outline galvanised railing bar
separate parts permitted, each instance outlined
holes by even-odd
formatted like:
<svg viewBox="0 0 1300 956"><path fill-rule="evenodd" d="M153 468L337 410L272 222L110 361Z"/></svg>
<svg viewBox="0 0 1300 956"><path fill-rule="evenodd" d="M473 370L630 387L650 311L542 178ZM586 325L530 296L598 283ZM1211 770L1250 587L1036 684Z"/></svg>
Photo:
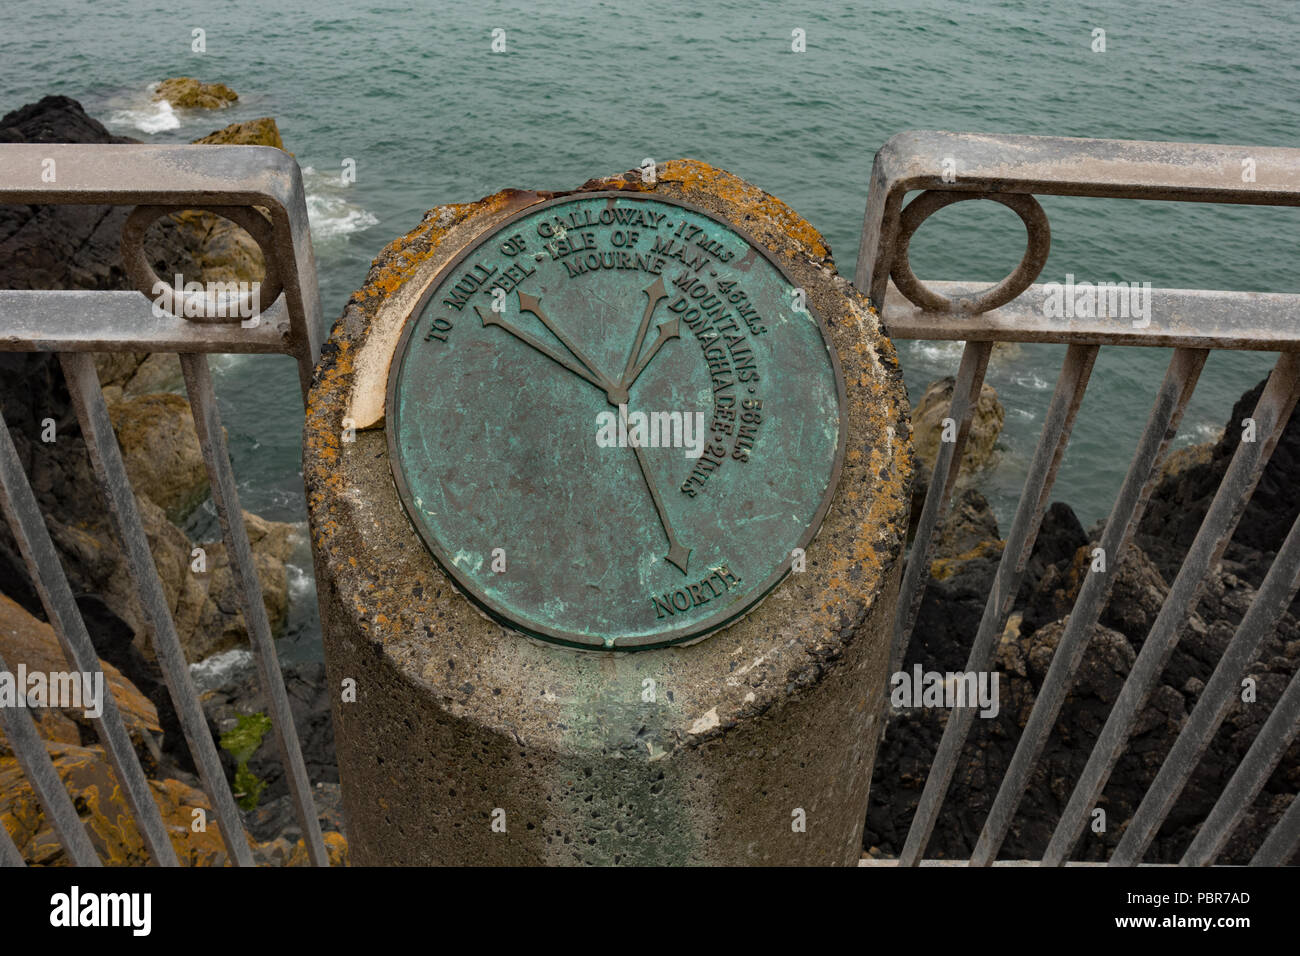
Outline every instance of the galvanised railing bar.
<svg viewBox="0 0 1300 956"><path fill-rule="evenodd" d="M1300 394L1300 353L1282 353L1253 412L1258 441L1239 443L1206 516L1113 707L1045 852L1043 865L1059 866L1071 851L1124 748L1143 704L1179 639L1181 631L1199 601L1208 573L1219 561Z"/></svg>
<svg viewBox="0 0 1300 956"><path fill-rule="evenodd" d="M1062 293L1035 282L1007 304L983 313L961 315L920 308L890 284L882 313L892 337L905 339L1087 344L1277 351L1300 350L1295 318L1300 312L1300 294L1151 288L1148 316L1059 317L1049 311L1048 296ZM947 281L926 281L926 286L952 299L972 298L985 288L984 284Z"/></svg>
<svg viewBox="0 0 1300 956"><path fill-rule="evenodd" d="M0 504L24 558L51 625L70 664L78 674L103 677L99 657L90 638L6 424L0 414ZM100 716L91 718L144 841L155 862L165 867L179 864L149 784L146 779L106 680L102 681L103 700L99 702Z"/></svg>
<svg viewBox="0 0 1300 956"><path fill-rule="evenodd" d="M126 557L133 582L153 638L155 651L192 755L221 828L221 835L235 866L254 866L246 835L198 698L141 521L131 486L102 393L92 355L84 353L61 353L59 357L95 472L108 505L109 514Z"/></svg>
<svg viewBox="0 0 1300 956"><path fill-rule="evenodd" d="M1300 847L1300 795L1296 795L1281 819L1280 819L1250 862L1250 866L1283 866L1292 858Z"/></svg>
<svg viewBox="0 0 1300 956"><path fill-rule="evenodd" d="M51 825L74 865L86 867L99 867L101 863L75 807L64 786L28 710L21 707L0 707L0 719L17 760L45 813L45 818ZM0 671L11 672L0 654Z"/></svg>
<svg viewBox="0 0 1300 956"><path fill-rule="evenodd" d="M1178 427L1209 353L1203 349L1180 349L1174 352L1099 544L1106 560L1105 571L1089 573L1085 578L1029 718L980 835L969 863L985 867L995 860L1036 763L1054 727L1072 681L1077 672L1125 552L1133 538L1159 474L1159 466Z"/></svg>
<svg viewBox="0 0 1300 956"><path fill-rule="evenodd" d="M978 190L1119 198L1155 199L1257 205L1300 205L1300 155L1295 148L1044 136L956 133L940 131L904 131L891 138L882 149L894 179L906 181L913 174L923 180L910 188L932 188L924 177L945 155L956 158L955 184ZM1243 160L1252 160L1256 170L1256 181L1242 181Z"/></svg>
<svg viewBox="0 0 1300 956"><path fill-rule="evenodd" d="M1093 347L1112 345L1169 347L1198 353L1197 369L1210 348L1300 353L1300 296L1293 294L1165 289L1131 283L1075 283L1069 274L1052 283L1036 284L1050 252L1051 226L1035 195L1060 195L1300 207L1300 150L1294 149L909 131L894 136L875 155L854 283L868 295L892 337L972 343L1031 342ZM965 282L921 282L910 269L909 248L914 235L932 213L962 200L989 200L1012 208L1026 226L1025 255L1006 278L992 286ZM1061 702L1087 644L1107 583L1088 576L1048 675L971 861L992 865L1033 766L1060 710ZM970 724L970 714L951 714L900 862L917 863ZM1136 524L1164 452L1162 447L1149 467L1134 461L1129 478L1142 489L1131 521L1117 520L1136 490L1131 487L1118 498L1103 541L1112 541L1121 527ZM1190 614L1205 567L1185 564L1161 614L1169 625L1181 606ZM1254 488L1231 470L1218 492L1222 511L1233 494L1240 510ZM1086 288L1097 305L1077 317L1060 306ZM905 599L895 623L904 628L916 626ZM1076 838L1089 802L1070 808ZM1125 538L1106 557L1112 563L1122 560ZM942 506L927 499L924 509L942 517ZM982 622L976 645L992 639ZM906 647L910 633L892 640L893 648ZM1295 401L1291 400L1275 423L1280 428ZM1208 556L1194 552L1187 559L1194 565ZM1124 691L1138 687L1131 674ZM1170 422L1176 429L1181 404ZM1059 825L1053 841L1064 839ZM906 197L922 191L904 207Z"/></svg>
<svg viewBox="0 0 1300 956"><path fill-rule="evenodd" d="M1068 348L1006 543L965 670L978 673L988 669L1036 539L1054 480L1099 350L1097 346L1074 346ZM900 857L900 866L919 865L948 789L978 707L959 706L952 708Z"/></svg>
<svg viewBox="0 0 1300 956"><path fill-rule="evenodd" d="M208 471L213 498L237 587L241 608L251 638L263 690L266 695L289 786L310 859L315 866L329 866L329 857L323 842L311 788L267 616L240 505L206 355L185 354L180 358L199 441Z"/></svg>
<svg viewBox="0 0 1300 956"><path fill-rule="evenodd" d="M166 313L161 316L154 315L151 302L135 291L94 291L72 290L46 291L0 290L0 351L33 352L185 352L282 354L291 349L293 335L288 310L282 297L265 305L255 324L245 328L239 323L200 323Z"/></svg>
<svg viewBox="0 0 1300 956"><path fill-rule="evenodd" d="M928 858L917 865L924 868L937 867L964 867L968 865L968 861L960 859ZM898 860L891 858L880 859L864 858L858 861L857 866L865 868L886 868L898 866ZM999 860L990 865L995 868L1038 867L1038 860L1016 860ZM1104 862L1088 861L1069 861L1066 866L1072 868L1098 868L1107 866ZM1140 864L1144 867L1149 868L1171 867L1175 864Z"/></svg>
<svg viewBox="0 0 1300 956"><path fill-rule="evenodd" d="M25 867L26 863L5 826L0 822L0 867Z"/></svg>
<svg viewBox="0 0 1300 956"><path fill-rule="evenodd" d="M960 425L953 442L940 442L935 462L900 589L890 659L890 673L896 672L902 668L908 644L929 576L929 566L936 540L936 530L942 521L950 500L973 415L982 387L992 347L991 343L970 342L965 344L955 383L948 416Z"/></svg>
<svg viewBox="0 0 1300 956"><path fill-rule="evenodd" d="M1130 865L1139 861L1170 811L1240 691L1240 682L1265 638L1274 631L1300 588L1300 520L1298 516L1273 562L1253 601L1160 769L1109 861L1111 865Z"/></svg>
<svg viewBox="0 0 1300 956"><path fill-rule="evenodd" d="M225 205L259 205L269 209L280 209L287 218L302 192L301 176L291 155L273 147L232 145L66 144L44 143L36 144L4 144L5 177L0 178L0 202L8 204L54 205L131 205L141 203L176 206L191 202ZM51 182L42 174L48 158L55 159L57 175ZM306 227L304 198L302 223Z"/></svg>
<svg viewBox="0 0 1300 956"><path fill-rule="evenodd" d="M899 232L904 195L912 190L938 190L979 194L1021 195L1032 194L1290 206L1300 205L1300 149L1010 135L996 135L913 130L897 133L875 154L855 283L880 308L884 302L887 284L894 266L895 239ZM1247 161L1256 174L1253 182L1243 181L1243 163Z"/></svg>
<svg viewBox="0 0 1300 956"><path fill-rule="evenodd" d="M187 209L210 207L262 207L271 217L266 237L253 236L263 247L269 273L273 268L281 281L292 326L290 346L281 350L297 358L301 389L305 398L321 343L321 310L301 171L291 155L272 147L223 145L5 144L0 153L0 203L29 204L96 204L133 205ZM43 172L49 159L56 161L56 181L44 182ZM131 250L124 247L124 257L131 272Z"/></svg>
<svg viewBox="0 0 1300 956"><path fill-rule="evenodd" d="M1249 809L1300 730L1300 671L1297 671L1258 734L1180 862L1183 866L1205 866L1213 863Z"/></svg>

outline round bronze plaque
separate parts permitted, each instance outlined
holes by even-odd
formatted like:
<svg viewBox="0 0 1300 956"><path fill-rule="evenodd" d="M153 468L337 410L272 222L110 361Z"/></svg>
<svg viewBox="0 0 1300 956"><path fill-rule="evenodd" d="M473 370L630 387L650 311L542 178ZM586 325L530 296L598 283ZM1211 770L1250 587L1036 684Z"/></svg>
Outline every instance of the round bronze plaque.
<svg viewBox="0 0 1300 956"><path fill-rule="evenodd" d="M475 241L443 270L408 319L390 369L386 427L396 486L413 525L456 586L502 624L550 642L606 649L642 649L698 639L746 614L802 561L834 495L845 446L844 388L835 350L810 301L762 247L705 211L645 193L581 193L533 205Z"/></svg>

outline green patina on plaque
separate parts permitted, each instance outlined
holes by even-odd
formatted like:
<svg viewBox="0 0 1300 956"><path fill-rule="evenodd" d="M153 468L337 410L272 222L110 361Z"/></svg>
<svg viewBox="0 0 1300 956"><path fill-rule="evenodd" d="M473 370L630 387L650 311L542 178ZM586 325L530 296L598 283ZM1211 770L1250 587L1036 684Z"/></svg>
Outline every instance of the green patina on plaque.
<svg viewBox="0 0 1300 956"><path fill-rule="evenodd" d="M643 193L582 193L540 203L498 225L450 262L414 309L391 364L387 402L388 440L397 488L411 520L434 556L463 592L503 625L568 646L639 650L697 639L745 615L793 569L824 518L838 479L845 443L844 387L834 349L811 304L775 261L734 227L699 209Z"/></svg>

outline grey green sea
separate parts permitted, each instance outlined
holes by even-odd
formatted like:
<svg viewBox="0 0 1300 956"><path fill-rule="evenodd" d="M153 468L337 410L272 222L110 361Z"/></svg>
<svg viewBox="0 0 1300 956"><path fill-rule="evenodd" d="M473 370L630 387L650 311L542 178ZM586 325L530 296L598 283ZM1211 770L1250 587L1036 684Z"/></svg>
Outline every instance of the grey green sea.
<svg viewBox="0 0 1300 956"><path fill-rule="evenodd" d="M271 115L304 171L325 319L332 324L382 246L411 229L433 205L475 199L506 186L560 190L653 160L692 157L729 170L783 199L825 234L842 272L853 274L873 153L894 133L911 128L1280 146L1298 146L1300 5L1290 0L935 0L775 3L752 0L687 2L389 3L354 0L95 0L1 0L0 5L0 114L53 93L72 96L113 132L157 143L186 142L232 122ZM1170 287L1294 292L1300 233L1294 209L1046 197L1053 251L1039 281L1130 281ZM300 522L305 518L300 471L301 401L291 359L229 356L213 363L243 505L270 518ZM1071 504L1086 526L1106 517L1169 357L1163 349L1109 348L1102 350L1053 495ZM998 465L977 478L1005 527L1011 517L1064 352L1055 346L1023 346L998 352L987 374L1007 412ZM991 203L964 203L942 210L913 241L913 268L922 277L997 281L1024 251L1024 230L1014 212ZM1186 416L1178 444L1211 441L1222 428L1234 400L1263 377L1274 358L1267 354L1213 353ZM238 104L220 112L172 110L151 101L150 85L177 74L227 83L239 93ZM897 342L912 400L935 378L955 373L960 343ZM309 573L298 571L293 616L296 641L310 654L314 626ZM194 30L203 30L206 52L192 51ZM806 36L806 51L791 50L795 30ZM340 176L347 160L355 161L355 183ZM1105 30L1105 52L1094 50L1097 29ZM202 536L210 510L189 530ZM506 51L491 48L498 29Z"/></svg>

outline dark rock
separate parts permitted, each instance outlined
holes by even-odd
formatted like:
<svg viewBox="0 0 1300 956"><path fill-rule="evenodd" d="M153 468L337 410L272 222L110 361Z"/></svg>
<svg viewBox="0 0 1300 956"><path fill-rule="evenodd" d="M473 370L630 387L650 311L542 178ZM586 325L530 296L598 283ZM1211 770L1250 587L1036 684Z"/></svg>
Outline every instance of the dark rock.
<svg viewBox="0 0 1300 956"><path fill-rule="evenodd" d="M1079 549L1088 544L1089 540L1072 508L1062 502L1053 502L1045 512L1030 558L1025 567L1025 586L1032 590L1049 567L1073 562Z"/></svg>
<svg viewBox="0 0 1300 956"><path fill-rule="evenodd" d="M958 493L942 525L934 553L934 558L954 558L968 554L983 545L1000 540L997 521L989 503L982 494L971 487Z"/></svg>
<svg viewBox="0 0 1300 956"><path fill-rule="evenodd" d="M283 666L284 679L309 778L314 783L336 783L339 779L335 753L329 694L323 662L301 662ZM247 665L235 660L222 682L202 694L204 710L215 740L236 725L238 714L269 713L268 703L254 674L249 660ZM269 801L288 794L280 753L273 733L268 733L248 764L249 770L268 784L261 800ZM236 765L226 752L221 751L229 779L233 779Z"/></svg>
<svg viewBox="0 0 1300 956"><path fill-rule="evenodd" d="M270 841L282 837L292 844L303 837L292 798L286 794L269 800L263 799L255 810L241 812L247 829L256 842ZM323 783L314 786L312 796L318 814L322 831L346 833L340 786L337 782Z"/></svg>
<svg viewBox="0 0 1300 956"><path fill-rule="evenodd" d="M1251 417L1265 383L1261 382L1237 401L1225 425L1224 434L1214 446L1207 462L1202 454L1189 465L1168 471L1155 489L1140 526L1138 541L1154 560L1167 580L1172 581L1202 522L1242 435L1244 419ZM1261 477L1225 553L1225 561L1236 566L1238 575L1257 588L1277 551L1300 511L1300 497L1295 492L1300 483L1300 416L1292 415Z"/></svg>
<svg viewBox="0 0 1300 956"><path fill-rule="evenodd" d="M1250 415L1262 386L1242 397L1213 451L1188 451L1163 471L1136 538L1120 559L1107 601L1054 728L1037 763L999 856L1003 859L1038 859L1042 854L1118 694L1159 613L1241 435L1241 420ZM1105 861L1118 842L1252 602L1258 586L1300 508L1300 422L1292 418L1219 566L1212 571L1161 675L1140 710L1133 731L1099 801L1109 822L1103 835L1086 830L1075 845L1073 859ZM1091 570L1092 550L1105 525L1086 534L1069 508L1057 502L1046 513L1010 621L997 649L1001 710L995 718L975 720L925 856L962 859L970 854L1016 747L1081 586ZM966 492L954 503L950 527L943 532L904 666L951 672L964 669L996 571L1001 547L976 494ZM1254 703L1236 700L1145 856L1146 862L1177 863L1300 664L1300 625L1295 604L1274 632L1266 637L1247 672L1258 694ZM946 721L947 711L916 709L892 713L876 761L864 843L876 856L896 856L902 847ZM1300 787L1300 740L1294 742L1218 858L1221 863L1246 864Z"/></svg>
<svg viewBox="0 0 1300 956"><path fill-rule="evenodd" d="M1167 584L1159 569L1143 550L1131 545L1122 556L1112 582L1109 600L1101 615L1101 623L1124 634L1135 647L1140 647L1163 605L1168 592Z"/></svg>

